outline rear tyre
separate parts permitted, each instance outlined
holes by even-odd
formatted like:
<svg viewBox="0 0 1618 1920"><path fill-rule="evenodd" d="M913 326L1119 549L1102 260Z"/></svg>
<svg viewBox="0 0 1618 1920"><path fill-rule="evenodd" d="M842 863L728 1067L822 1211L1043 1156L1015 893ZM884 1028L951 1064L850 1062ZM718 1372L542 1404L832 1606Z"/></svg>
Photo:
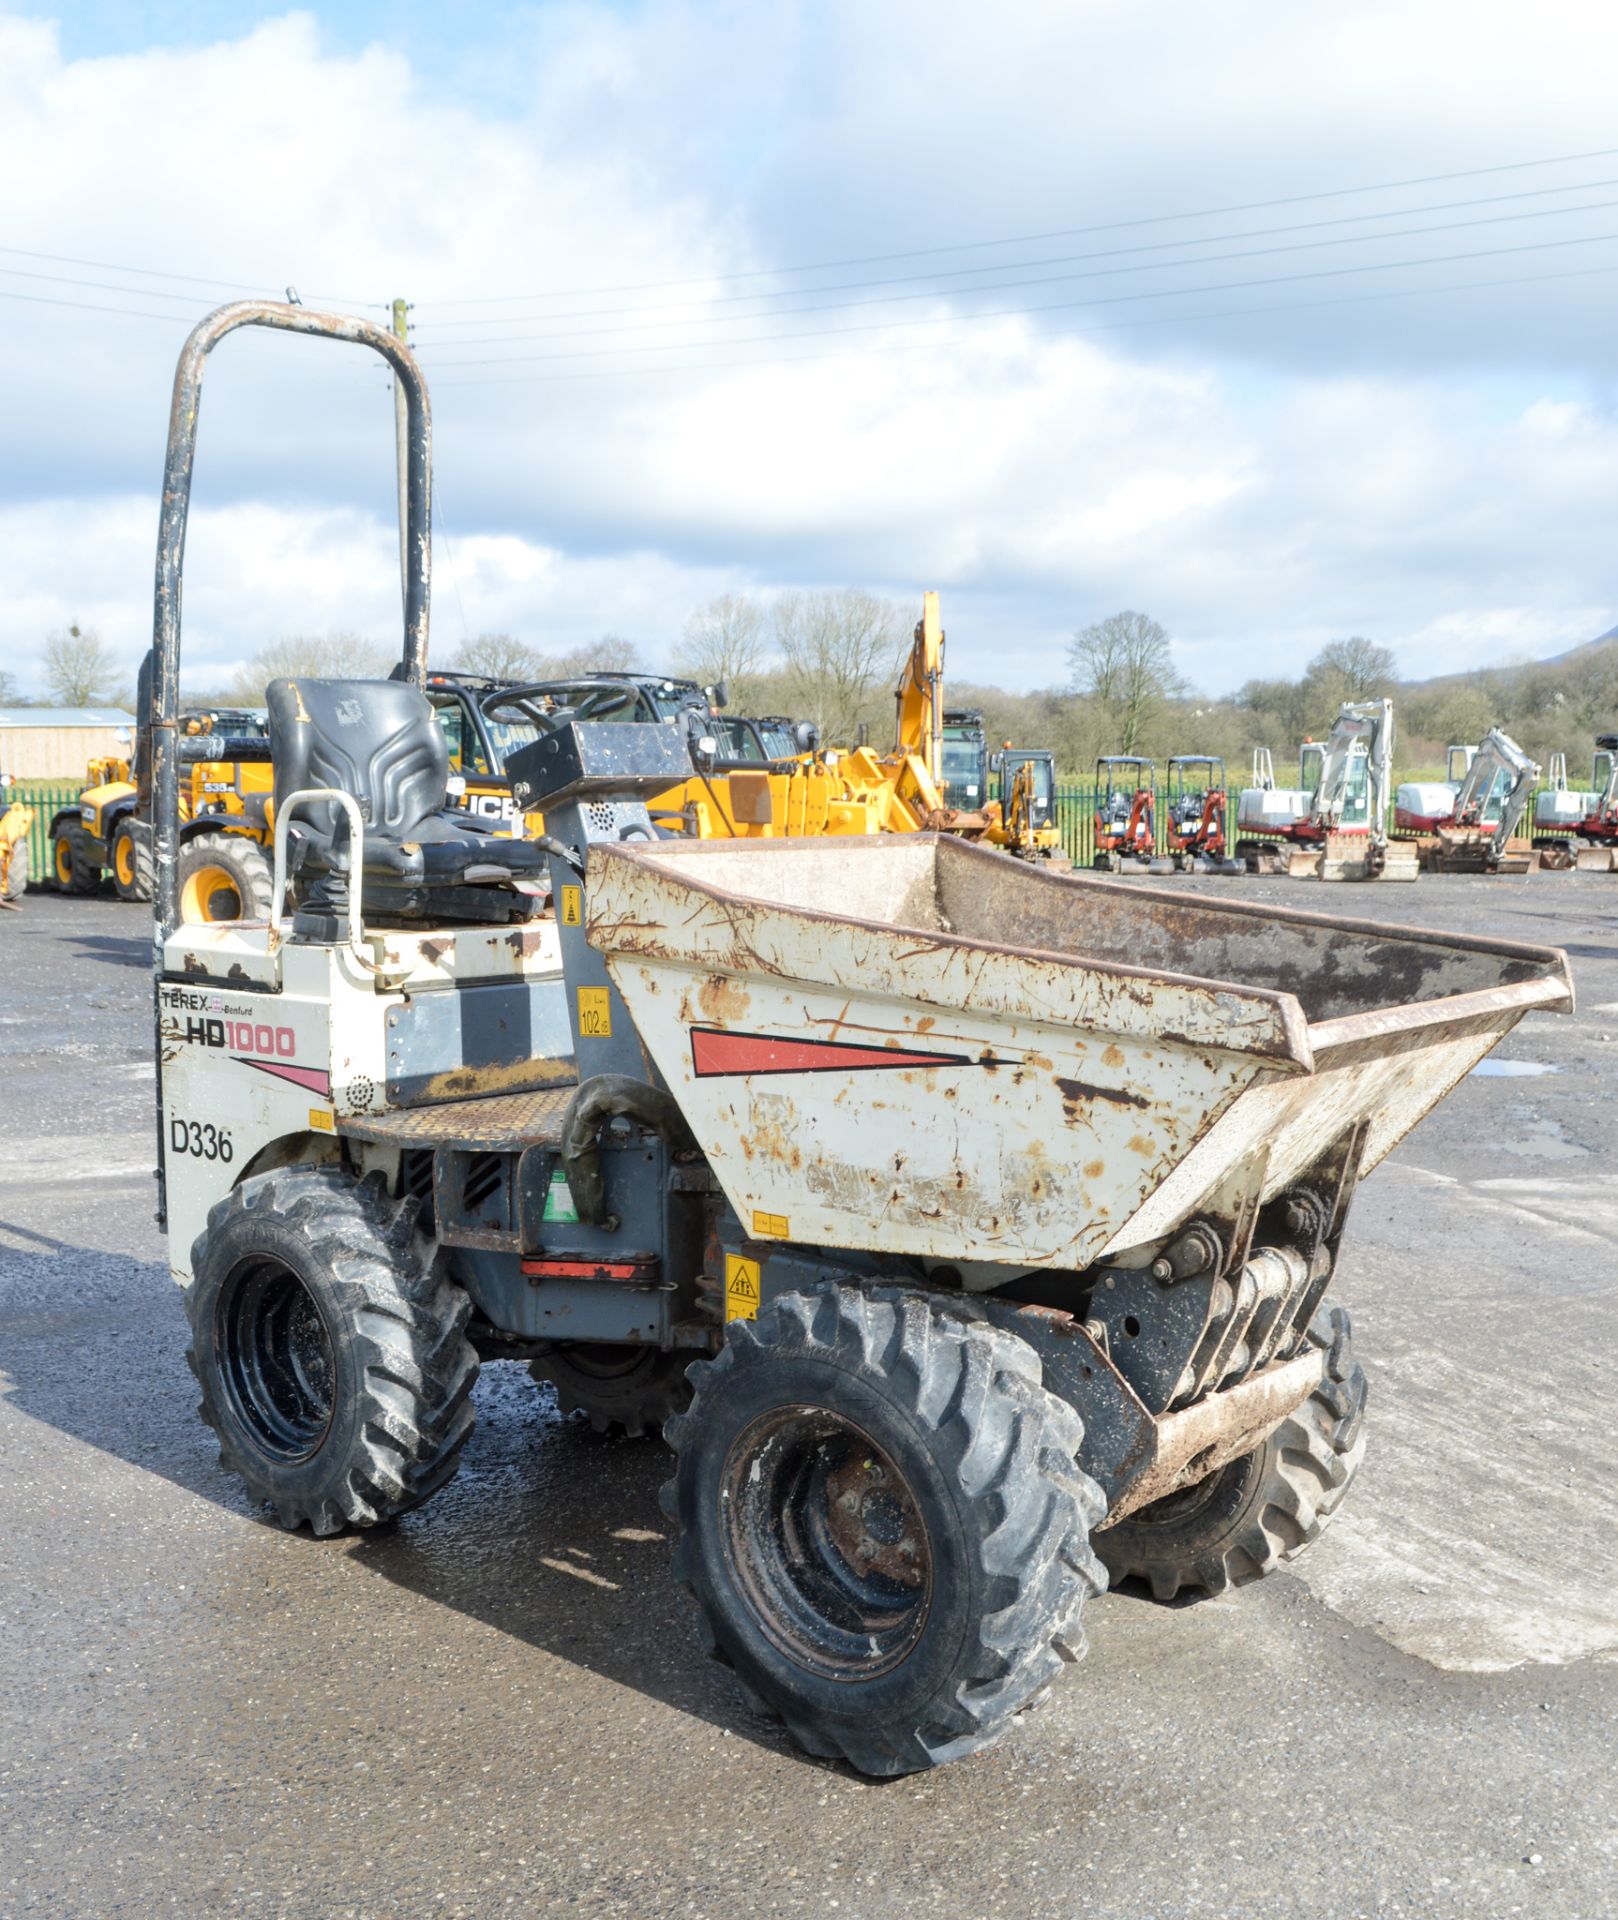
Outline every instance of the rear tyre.
<svg viewBox="0 0 1618 1920"><path fill-rule="evenodd" d="M1327 1357L1322 1382L1309 1399L1257 1448L1204 1479L1096 1533L1094 1545L1115 1584L1131 1577L1146 1582L1157 1600L1171 1600L1180 1595L1213 1596L1257 1580L1303 1551L1325 1530L1346 1494L1364 1456L1367 1380L1353 1353L1351 1321L1346 1309L1322 1307L1309 1327L1309 1341Z"/></svg>
<svg viewBox="0 0 1618 1920"><path fill-rule="evenodd" d="M52 872L58 890L72 894L85 895L99 891L102 870L90 857L87 839L81 826L70 823L53 830L51 838Z"/></svg>
<svg viewBox="0 0 1618 1920"><path fill-rule="evenodd" d="M272 872L261 848L243 833L207 832L197 834L183 843L179 855L181 918L187 925L246 920L267 921L271 916Z"/></svg>
<svg viewBox="0 0 1618 1920"><path fill-rule="evenodd" d="M479 1367L466 1334L470 1297L446 1278L433 1245L415 1229L416 1203L389 1199L378 1177L356 1183L335 1169L285 1169L247 1180L214 1207L192 1251L193 1280L185 1296L194 1342L188 1357L202 1389L201 1415L219 1436L221 1461L290 1530L307 1523L317 1535L379 1524L418 1505L451 1479L474 1420L469 1397Z"/></svg>
<svg viewBox="0 0 1618 1920"><path fill-rule="evenodd" d="M776 1298L755 1321L733 1321L721 1353L692 1367L694 1403L664 1430L679 1459L663 1503L679 1526L673 1571L696 1599L708 1647L813 1755L842 1758L864 1773L884 1777L938 1765L990 1745L1083 1647L1082 1604L1107 1584L1087 1537L1106 1507L1100 1489L1075 1463L1083 1432L1077 1413L1042 1386L1039 1361L1025 1342L986 1325L947 1316L916 1295L827 1286Z"/></svg>
<svg viewBox="0 0 1618 1920"><path fill-rule="evenodd" d="M666 1420L688 1407L692 1392L684 1374L691 1358L689 1351L668 1352L649 1346L582 1342L557 1345L530 1363L529 1372L536 1382L554 1384L562 1413L584 1412L597 1433L619 1432L631 1438L660 1434Z"/></svg>
<svg viewBox="0 0 1618 1920"><path fill-rule="evenodd" d="M110 850L113 884L119 898L128 901L149 901L151 897L152 863L148 836L132 817L127 817L117 825Z"/></svg>

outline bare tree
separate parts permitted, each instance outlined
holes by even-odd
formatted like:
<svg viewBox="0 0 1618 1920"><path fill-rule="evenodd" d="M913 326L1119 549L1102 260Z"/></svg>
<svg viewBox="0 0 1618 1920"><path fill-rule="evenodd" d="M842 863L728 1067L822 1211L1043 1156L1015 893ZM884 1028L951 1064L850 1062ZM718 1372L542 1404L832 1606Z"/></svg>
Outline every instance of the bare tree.
<svg viewBox="0 0 1618 1920"><path fill-rule="evenodd" d="M350 632L336 634L287 636L265 646L236 672L230 689L234 699L245 706L262 704L267 684L275 678L385 678L393 663L391 652Z"/></svg>
<svg viewBox="0 0 1618 1920"><path fill-rule="evenodd" d="M633 670L637 661L637 650L633 642L621 636L606 634L596 640L583 643L562 653L543 658L541 678L576 678L594 673Z"/></svg>
<svg viewBox="0 0 1618 1920"><path fill-rule="evenodd" d="M1158 622L1139 612L1124 610L1077 632L1068 650L1073 687L1098 703L1110 722L1118 753L1139 753L1146 746L1151 727L1166 702L1183 694L1186 684L1174 667L1168 634Z"/></svg>
<svg viewBox="0 0 1618 1920"><path fill-rule="evenodd" d="M92 629L84 629L75 623L66 629L53 632L46 639L44 651L44 677L51 696L62 707L80 708L97 705L113 697L119 690L121 677L110 651Z"/></svg>
<svg viewBox="0 0 1618 1920"><path fill-rule="evenodd" d="M485 633L463 642L454 656L454 665L463 670L510 682L531 681L542 677L541 657L535 648L507 633Z"/></svg>
<svg viewBox="0 0 1618 1920"><path fill-rule="evenodd" d="M1305 671L1301 692L1311 725L1328 726L1343 703L1378 699L1389 695L1397 684L1396 659L1390 650L1359 635L1330 642L1313 657Z"/></svg>
<svg viewBox="0 0 1618 1920"><path fill-rule="evenodd" d="M17 681L10 673L0 672L0 707L14 707L24 704Z"/></svg>
<svg viewBox="0 0 1618 1920"><path fill-rule="evenodd" d="M817 723L826 742L842 744L852 740L868 695L879 678L896 674L903 648L909 643L913 622L897 604L854 588L814 590L783 595L774 606L774 623L797 710Z"/></svg>
<svg viewBox="0 0 1618 1920"><path fill-rule="evenodd" d="M684 625L681 669L704 686L727 682L733 704L747 705L747 691L764 665L767 649L765 608L753 595L732 592L720 595L694 611Z"/></svg>

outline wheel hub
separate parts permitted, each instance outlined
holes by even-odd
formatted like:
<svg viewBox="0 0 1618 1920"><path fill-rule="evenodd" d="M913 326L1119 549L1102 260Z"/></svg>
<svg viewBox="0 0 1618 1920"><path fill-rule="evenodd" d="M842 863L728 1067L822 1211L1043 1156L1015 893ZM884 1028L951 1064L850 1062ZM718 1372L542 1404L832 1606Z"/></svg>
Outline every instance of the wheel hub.
<svg viewBox="0 0 1618 1920"><path fill-rule="evenodd" d="M919 1639L931 1606L932 1564L926 1527L914 1493L894 1463L858 1424L824 1408L797 1406L773 1410L752 1422L732 1444L721 1472L721 1541L736 1584L762 1632L780 1652L808 1671L843 1680L869 1680L898 1666Z"/></svg>
<svg viewBox="0 0 1618 1920"><path fill-rule="evenodd" d="M293 1464L315 1454L329 1430L335 1405L335 1361L330 1337L315 1299L292 1268L268 1256L244 1262L230 1278L220 1298L218 1350L224 1389L237 1420L263 1452L281 1464Z"/></svg>

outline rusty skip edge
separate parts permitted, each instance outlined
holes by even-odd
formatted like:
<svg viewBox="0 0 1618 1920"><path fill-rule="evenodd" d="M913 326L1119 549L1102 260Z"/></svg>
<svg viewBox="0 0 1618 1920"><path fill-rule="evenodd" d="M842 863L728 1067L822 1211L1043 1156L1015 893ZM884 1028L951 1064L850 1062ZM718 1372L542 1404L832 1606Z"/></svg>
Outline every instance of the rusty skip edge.
<svg viewBox="0 0 1618 1920"><path fill-rule="evenodd" d="M1378 1009L1309 1024L1294 994L1041 949L1012 947L931 929L914 929L813 908L753 901L683 871L690 856L709 850L733 852L729 842L697 842L681 847L677 875L652 852L629 845L592 847L591 860L601 862L590 889L587 934L598 950L744 973L761 972L846 988L831 941L799 950L787 966L772 935L782 920L862 934L889 953L889 990L933 1005L956 1006L959 998L930 994L904 962L924 949L997 956L1040 967L1214 998L1222 1008L1237 1000L1271 1012L1273 1019L1243 1031L1227 1019L1218 1038L1162 1032L1162 1039L1261 1056L1278 1070L1312 1074L1324 1053L1338 1066L1360 1048L1379 1052L1377 1042L1399 1034L1495 1020L1503 1013L1574 1010L1574 995L1568 959L1562 950L1487 939L1468 941L1468 947L1531 961L1545 969L1537 979ZM614 910L614 895L645 895L628 877L636 870L684 909L683 938L669 939L667 921ZM1454 946L1449 936L1278 908L1274 919ZM692 938L693 902L681 894L707 902L724 923L724 940ZM1017 1010L1032 1018L1061 1019L1057 1009L1028 1004ZM1053 885L1092 884L1090 877L1038 876ZM1233 902L1252 918L1273 917L1270 908ZM1143 891L1182 905L1162 889L1132 890L1111 886L1137 899ZM968 847L962 850L996 861L1000 855ZM772 848L818 843L772 842Z"/></svg>
<svg viewBox="0 0 1618 1920"><path fill-rule="evenodd" d="M1247 987L1055 951L1007 946L939 930L892 924L806 907L751 900L684 874L669 875L625 845L591 848L593 871L586 928L590 943L605 954L662 961L700 971L755 973L847 991L883 993L955 1011L968 1002L966 985L943 991L921 965L936 954L979 963L968 977L973 1009L1058 1024L1075 1019L1075 1008L1052 1004L1052 994L1028 991L1041 970L1046 988L1068 982L1070 1000L1092 982L1106 992L1121 1019L1117 1031L1254 1057L1283 1072L1309 1073L1314 1065L1307 1024L1295 996L1265 987ZM1180 997L1183 1012L1200 1011L1202 1032L1175 1032L1158 1004L1165 989ZM794 942L789 959L780 936L785 928L818 928L824 939ZM992 960L1013 963L1002 980L986 978L982 963ZM671 912L661 919L640 910L659 892ZM680 937L669 938L669 925L680 925ZM770 842L771 847L818 843Z"/></svg>
<svg viewBox="0 0 1618 1920"><path fill-rule="evenodd" d="M1172 911L1209 912L1234 919L1337 930L1358 935L1486 953L1566 969L1566 955L1561 949L1486 935L1469 934L1460 943L1453 932L1435 928L1413 927L1266 902L1188 896L1182 889L1125 881L1095 872L1058 873L1030 865L1021 877L1023 884L1046 889L1092 889L1132 903L1149 901ZM685 869L693 861L764 848L778 850L804 846L825 850L825 838L796 839L784 836L767 842L716 840L613 845L608 842L591 848L591 853L625 857L661 870ZM997 871L1006 856L953 835L930 832L903 836L913 843L947 843L954 859L990 863ZM849 836L838 842L839 855L878 857L892 835ZM720 897L736 898L707 882L681 881Z"/></svg>

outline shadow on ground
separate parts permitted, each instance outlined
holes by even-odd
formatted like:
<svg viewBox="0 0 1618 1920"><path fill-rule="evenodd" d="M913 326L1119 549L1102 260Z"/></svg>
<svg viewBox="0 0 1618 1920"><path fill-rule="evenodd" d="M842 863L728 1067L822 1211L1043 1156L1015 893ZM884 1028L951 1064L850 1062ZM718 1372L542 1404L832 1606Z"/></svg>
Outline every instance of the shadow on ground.
<svg viewBox="0 0 1618 1920"><path fill-rule="evenodd" d="M197 1391L184 1357L189 1338L179 1294L162 1266L98 1254L0 1221L0 1395L6 1406L254 1524L253 1551L271 1557L275 1581L297 1606L300 1570L328 1571L331 1555L541 1651L776 1751L796 1752L773 1721L750 1709L727 1674L702 1654L693 1608L669 1576L669 1528L657 1500L673 1458L660 1441L605 1439L578 1418L559 1415L551 1388L536 1386L519 1363L489 1362L476 1388L477 1423L457 1477L425 1507L388 1526L322 1541L281 1531L218 1463L214 1437L196 1415ZM314 1581L309 1606L330 1610L330 1581ZM28 1444L13 1426L10 1449ZM309 1631L325 1631L316 1612Z"/></svg>

